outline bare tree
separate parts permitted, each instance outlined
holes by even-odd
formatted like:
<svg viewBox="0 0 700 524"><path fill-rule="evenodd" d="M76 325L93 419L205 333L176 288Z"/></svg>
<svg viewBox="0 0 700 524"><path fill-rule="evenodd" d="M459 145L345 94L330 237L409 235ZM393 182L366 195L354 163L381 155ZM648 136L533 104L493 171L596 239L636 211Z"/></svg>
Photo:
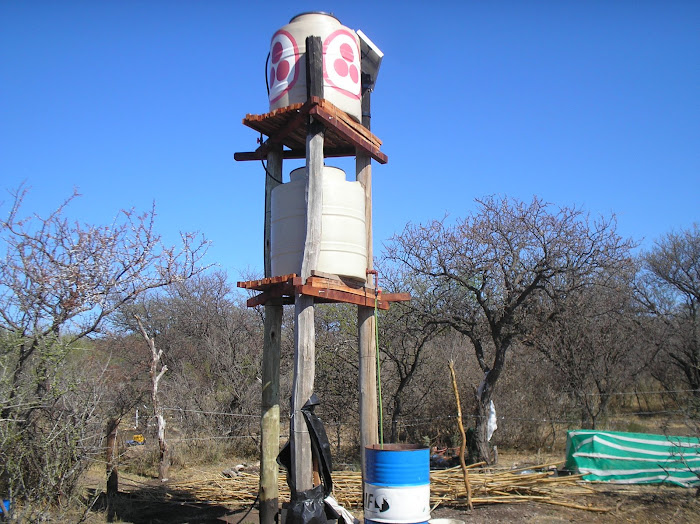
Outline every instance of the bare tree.
<svg viewBox="0 0 700 524"><path fill-rule="evenodd" d="M76 192L45 218L34 213L22 218L22 204L27 192L23 187L11 194L13 198L7 216L0 220L0 236L3 248L0 270L0 333L6 342L0 360L6 393L0 411L4 434L15 435L3 444L4 469L0 473L0 483L14 490L18 497L28 496L37 481L50 486L49 476L53 474L46 466L47 461L56 462L59 450L51 449L47 444L87 442L69 437L58 439L48 430L77 431L85 421L66 401L72 386L65 390L66 365L77 346L76 342L98 333L106 320L123 305L131 302L147 291L185 280L200 272L199 263L208 243L194 234L183 234L180 248L165 245L154 229L154 210L139 215L132 211L121 211L110 225L100 226L73 222L67 218L67 206L78 196ZM66 471L77 472L90 455L74 451L59 459ZM65 476L50 496L45 489L40 496L62 497L67 491L67 483L78 478ZM62 418L56 420L56 405L64 406Z"/></svg>
<svg viewBox="0 0 700 524"><path fill-rule="evenodd" d="M123 309L116 318L115 326L126 333L135 333L142 337L141 331L133 316L139 315L149 336L154 337L168 370L167 381L163 382L161 390L163 402L177 411L183 426L200 435L207 434L217 438L250 435L255 432L259 406L260 376L259 341L261 330L261 320L255 311L238 302L231 292L225 272L214 272L200 275L181 283L170 286L161 293L149 293L135 304Z"/></svg>
<svg viewBox="0 0 700 524"><path fill-rule="evenodd" d="M317 305L314 318L316 329L316 350L315 389L321 402L316 411L327 426L327 431L335 433L336 454L341 451L342 436L349 434L348 427L356 429L359 423L358 402L358 391L350 386L358 373L357 350L356 307L343 304Z"/></svg>
<svg viewBox="0 0 700 524"><path fill-rule="evenodd" d="M192 233L181 234L183 244L180 249L164 245L154 229L154 210L138 215L132 210L122 210L113 223L106 226L95 226L71 221L64 215L68 204L79 195L75 193L44 219L36 214L25 218L19 216L26 189L21 189L13 194L14 200L7 218L0 220L0 233L6 246L0 271L0 317L3 329L20 335L23 339L14 376L17 381L26 364L45 338L61 336L66 344L96 332L104 320L120 307L147 291L185 280L202 270L197 265L209 244Z"/></svg>
<svg viewBox="0 0 700 524"><path fill-rule="evenodd" d="M444 326L426 322L410 308L399 303L393 305L389 311L382 314L378 323L380 341L379 349L383 358L382 369L384 386L384 396L391 401L390 412L391 419L390 432L390 442L400 442L399 423L404 416L411 415L424 403L424 399L435 387L435 382L445 376L423 373L431 343L444 331ZM407 287L402 287L402 291L407 291Z"/></svg>
<svg viewBox="0 0 700 524"><path fill-rule="evenodd" d="M168 472L170 464L170 455L169 450L165 436L166 423L158 394L160 381L168 369L167 365L162 363L163 353L162 349L157 349L155 343L155 338L147 332L139 316L135 315L134 317L138 325L140 332L147 343L151 353L151 359L149 375L151 379L151 399L153 410L157 425L157 435L159 447L159 479L164 482L168 480Z"/></svg>
<svg viewBox="0 0 700 524"><path fill-rule="evenodd" d="M677 233L669 233L656 242L655 247L645 255L644 259L649 278L643 295L646 303L671 329L670 335L666 338L665 350L670 360L682 373L688 387L693 390L696 397L700 398L700 226L695 225Z"/></svg>
<svg viewBox="0 0 700 524"><path fill-rule="evenodd" d="M393 238L388 248L388 258L424 280L426 292L412 301L410 307L434 324L450 326L470 339L483 378L477 390L475 441L478 460L491 461L486 430L489 410L497 382L504 368L508 351L515 341L523 337L528 329L528 310L543 297L561 295L586 284L601 270L626 263L632 243L617 236L614 220L602 218L592 223L580 209L567 207L555 208L536 197L529 203L506 198L489 197L478 201L479 209L468 218L449 225L446 220L432 222L426 225L408 225L401 234Z"/></svg>
<svg viewBox="0 0 700 524"><path fill-rule="evenodd" d="M605 416L614 393L622 390L633 382L654 358L658 347L653 342L654 334L649 331L645 317L641 315L633 294L633 268L631 264L628 272L614 275L601 274L587 286L578 288L563 296L558 296L555 304L545 304L544 317L525 339L525 343L543 354L564 381L566 393L573 399L576 409L581 411L581 427L595 429L601 417Z"/></svg>

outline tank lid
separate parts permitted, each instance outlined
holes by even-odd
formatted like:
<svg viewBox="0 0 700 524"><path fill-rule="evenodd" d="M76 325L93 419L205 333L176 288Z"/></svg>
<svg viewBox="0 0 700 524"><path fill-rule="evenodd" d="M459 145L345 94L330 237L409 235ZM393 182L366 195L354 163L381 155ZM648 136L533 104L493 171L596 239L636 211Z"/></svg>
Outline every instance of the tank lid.
<svg viewBox="0 0 700 524"><path fill-rule="evenodd" d="M302 16L309 15L323 15L331 17L340 23L340 21L336 16L331 13L320 11L310 11L306 12L303 12L296 15L290 19L290 23Z"/></svg>

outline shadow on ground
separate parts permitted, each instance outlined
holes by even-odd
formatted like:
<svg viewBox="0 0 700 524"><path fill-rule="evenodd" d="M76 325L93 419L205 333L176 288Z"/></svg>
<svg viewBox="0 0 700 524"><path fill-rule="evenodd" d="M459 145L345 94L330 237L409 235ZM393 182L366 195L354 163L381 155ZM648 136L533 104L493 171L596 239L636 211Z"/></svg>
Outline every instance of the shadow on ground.
<svg viewBox="0 0 700 524"><path fill-rule="evenodd" d="M239 514L239 518L232 522L236 522L244 515L240 510L236 511L222 505L195 501L193 496L185 490L175 490L164 487L160 488L148 488L126 492L121 492L110 498L102 492L93 506L92 510L102 512L106 515L108 522L115 522L139 524L198 524L211 523L220 524L230 520L225 518ZM91 489L93 498L96 493Z"/></svg>

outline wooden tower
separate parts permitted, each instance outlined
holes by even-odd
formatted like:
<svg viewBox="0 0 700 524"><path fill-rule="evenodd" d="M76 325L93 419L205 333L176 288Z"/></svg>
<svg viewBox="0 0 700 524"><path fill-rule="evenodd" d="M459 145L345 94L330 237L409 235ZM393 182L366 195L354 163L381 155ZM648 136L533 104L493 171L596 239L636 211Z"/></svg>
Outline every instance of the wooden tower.
<svg viewBox="0 0 700 524"><path fill-rule="evenodd" d="M356 156L356 178L363 186L365 195L368 278L373 273L372 260L372 194L371 159L385 165L389 158L380 151L381 141L370 132L370 90L373 80L363 72L362 123L357 122L324 98L321 37L309 36L306 40L306 53L307 101L259 115L247 114L242 123L268 137L255 151L234 154L237 161L267 160L265 189L264 256L265 279L239 282L238 287L260 291L247 301L249 307L265 305L262 381L260 523L273 524L278 510L277 465L276 460L279 450L279 382L280 338L283 304L295 304L295 338L294 371L290 429L293 485L298 493L315 487L311 444L301 409L313 394L315 357L314 303L322 302L347 303L358 305L359 391L362 447L378 443L378 426L376 380L375 308L388 309L390 302L411 299L406 293L385 294L375 286L376 278L370 278L362 285L331 275L319 274L316 270L320 249L322 202L321 175L326 157ZM306 159L307 179L306 237L300 275L272 275L270 238L271 222L271 190L282 182L283 159ZM363 454L363 479L365 471Z"/></svg>

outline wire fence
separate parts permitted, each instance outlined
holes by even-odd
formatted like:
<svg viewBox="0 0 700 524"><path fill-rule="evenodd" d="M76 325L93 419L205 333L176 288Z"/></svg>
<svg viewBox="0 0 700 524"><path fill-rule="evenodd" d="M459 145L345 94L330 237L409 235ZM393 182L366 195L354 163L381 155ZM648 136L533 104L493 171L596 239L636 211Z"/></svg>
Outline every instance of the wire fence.
<svg viewBox="0 0 700 524"><path fill-rule="evenodd" d="M496 416L496 420L499 424L506 425L516 423L521 423L575 426L580 422L580 417L563 418L553 417L528 417L504 415ZM633 417L673 417L686 415L687 411L680 409L661 409L657 410L632 411L618 414L607 414L600 419L607 421L624 420ZM168 442L232 441L247 439L259 440L261 437L260 433L250 433L235 435L210 435L180 436L168 438ZM445 414L422 418L401 418L396 421L398 428L402 429L434 426L436 423L456 420L457 416L453 414ZM162 409L174 413L180 412L211 416L226 416L250 419L259 419L261 415L192 409L190 408L166 407ZM675 390L671 391L615 392L609 395L611 396L679 394L695 393L699 390ZM325 421L324 426L329 427L352 427L354 423L338 421ZM465 414L462 418L467 421L475 421L486 416L480 416L476 414ZM288 440L288 435L280 433L280 441Z"/></svg>

